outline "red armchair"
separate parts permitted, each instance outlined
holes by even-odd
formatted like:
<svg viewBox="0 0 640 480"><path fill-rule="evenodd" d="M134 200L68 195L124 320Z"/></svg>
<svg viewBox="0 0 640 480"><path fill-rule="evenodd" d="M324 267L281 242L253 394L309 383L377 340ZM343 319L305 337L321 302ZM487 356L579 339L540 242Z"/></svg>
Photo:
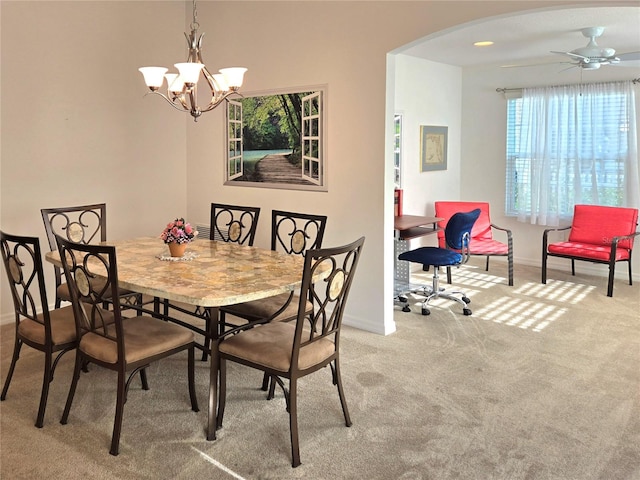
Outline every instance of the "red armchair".
<svg viewBox="0 0 640 480"><path fill-rule="evenodd" d="M452 215L458 212L465 212L479 208L481 212L471 231L470 254L475 255L486 256L486 272L489 268L489 257L494 256L506 256L508 260L508 278L509 286L513 286L513 249L512 232L491 223L489 203L483 202L441 201L436 201L435 206L435 216L444 219L437 225L441 228L438 232L438 243L441 248L446 248L444 236L444 228ZM507 244L493 238L493 229L505 232L507 239ZM447 282L451 284L451 270L447 268Z"/></svg>
<svg viewBox="0 0 640 480"><path fill-rule="evenodd" d="M551 256L571 259L572 275L575 275L575 260L579 260L609 265L607 296L612 297L615 268L617 262L625 261L628 263L629 285L632 285L632 266L631 261L634 238L640 234L637 230L638 210L633 208L613 207L593 205L575 205L572 225L562 228L546 229L543 234L542 269L542 283L546 285L547 269L547 258ZM550 232L570 230L570 234L566 242L549 243L548 238Z"/></svg>

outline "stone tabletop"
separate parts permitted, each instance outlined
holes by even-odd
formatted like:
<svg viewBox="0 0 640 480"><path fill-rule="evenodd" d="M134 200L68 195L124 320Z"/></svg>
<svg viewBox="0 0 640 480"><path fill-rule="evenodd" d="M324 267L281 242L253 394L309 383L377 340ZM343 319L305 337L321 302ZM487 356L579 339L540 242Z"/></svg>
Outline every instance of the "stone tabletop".
<svg viewBox="0 0 640 480"><path fill-rule="evenodd" d="M186 253L196 257L188 261L165 261L159 257L168 256L168 248L159 238L147 237L106 243L116 246L116 253L119 283L120 287L152 296L204 307L217 307L264 298L293 290L300 285L304 264L304 258L255 247L242 246L232 243L198 239L188 244ZM58 251L46 253L46 261L61 266Z"/></svg>

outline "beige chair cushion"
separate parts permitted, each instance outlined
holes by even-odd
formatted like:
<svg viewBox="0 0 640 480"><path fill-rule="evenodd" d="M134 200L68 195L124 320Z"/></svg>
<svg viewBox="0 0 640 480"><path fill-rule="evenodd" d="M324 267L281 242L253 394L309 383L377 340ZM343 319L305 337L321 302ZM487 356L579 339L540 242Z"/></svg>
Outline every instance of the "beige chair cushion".
<svg viewBox="0 0 640 480"><path fill-rule="evenodd" d="M243 318L255 319L270 318L289 300L290 293L285 293L275 296L233 305L224 308L224 312ZM298 294L294 294L286 309L277 316L273 321L285 321L295 319L297 315L300 298ZM310 313L314 307L308 300L305 312Z"/></svg>
<svg viewBox="0 0 640 480"><path fill-rule="evenodd" d="M73 342L77 337L74 316L72 306L69 306L52 310L49 313L51 322L52 338L53 345L59 345ZM41 345L45 345L45 329L43 324L29 319L23 319L18 326L18 331L21 336L31 341ZM42 313L37 317L42 321Z"/></svg>
<svg viewBox="0 0 640 480"><path fill-rule="evenodd" d="M221 342L219 348L220 353L241 358L257 364L283 372L288 372L291 364L291 357L295 328L295 323L275 322L253 328L230 337ZM335 352L335 346L333 342L325 338L305 346L301 348L299 358L299 369L304 370L325 360ZM309 335L308 331L303 333L303 338Z"/></svg>
<svg viewBox="0 0 640 480"><path fill-rule="evenodd" d="M122 323L125 337L125 358L127 363L133 363L190 343L194 341L194 336L193 332L181 326L149 317L138 317L123 319ZM87 333L81 339L79 348L88 355L100 361L113 364L117 362L117 342L95 333ZM115 325L111 325L108 332L115 337Z"/></svg>
<svg viewBox="0 0 640 480"><path fill-rule="evenodd" d="M64 301L71 302L71 298L68 286L66 283L62 283L57 289L56 291L57 295L60 299Z"/></svg>

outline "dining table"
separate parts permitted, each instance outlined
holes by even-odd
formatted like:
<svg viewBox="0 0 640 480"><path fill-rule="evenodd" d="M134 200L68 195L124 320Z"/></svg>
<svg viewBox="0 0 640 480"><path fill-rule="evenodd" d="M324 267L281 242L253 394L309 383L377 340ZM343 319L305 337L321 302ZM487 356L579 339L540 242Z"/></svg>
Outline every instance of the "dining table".
<svg viewBox="0 0 640 480"><path fill-rule="evenodd" d="M297 255L291 255L272 250L233 243L199 238L188 244L184 257L171 257L168 248L161 239L154 237L145 237L125 240L103 242L103 244L115 246L119 287L152 297L156 300L152 311L137 307L140 311L168 320L176 320L159 309L159 299L191 306L212 321L208 322L208 330L203 332L211 340L209 391L206 436L209 441L216 438L216 421L219 386L217 341L221 333L219 326L219 307L265 298L294 290L300 287L304 265L304 257ZM53 250L44 256L47 261L58 266L62 266L58 252ZM317 269L313 281L320 281L328 271L328 267ZM177 320L185 326L190 327L187 323Z"/></svg>

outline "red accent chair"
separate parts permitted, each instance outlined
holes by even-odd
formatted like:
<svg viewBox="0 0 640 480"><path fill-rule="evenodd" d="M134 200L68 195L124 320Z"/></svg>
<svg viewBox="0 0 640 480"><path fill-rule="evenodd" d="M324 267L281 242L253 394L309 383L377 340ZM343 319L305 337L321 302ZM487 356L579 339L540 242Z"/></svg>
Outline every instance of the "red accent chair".
<svg viewBox="0 0 640 480"><path fill-rule="evenodd" d="M631 261L634 238L640 234L637 230L638 216L638 209L630 208L601 206L597 205L575 205L572 225L567 227L550 229L545 230L543 234L542 269L542 283L546 284L547 257L551 256L571 259L572 275L575 275L575 260L579 260L609 265L609 272L607 296L612 297L615 268L617 262L624 261L628 262L629 285L632 285L632 265ZM548 236L550 232L570 230L570 234L566 242L548 243Z"/></svg>
<svg viewBox="0 0 640 480"><path fill-rule="evenodd" d="M479 208L481 212L471 231L470 254L475 255L486 256L486 272L489 268L489 256L508 256L508 278L509 286L513 286L513 243L511 230L499 227L490 222L489 203L483 202L443 201L436 201L435 206L435 216L445 219L439 222L438 243L440 248L447 248L444 236L444 228L451 217L454 213L473 210ZM505 232L507 237L507 244L493 239L493 229ZM451 269L447 268L447 282L451 284Z"/></svg>

